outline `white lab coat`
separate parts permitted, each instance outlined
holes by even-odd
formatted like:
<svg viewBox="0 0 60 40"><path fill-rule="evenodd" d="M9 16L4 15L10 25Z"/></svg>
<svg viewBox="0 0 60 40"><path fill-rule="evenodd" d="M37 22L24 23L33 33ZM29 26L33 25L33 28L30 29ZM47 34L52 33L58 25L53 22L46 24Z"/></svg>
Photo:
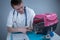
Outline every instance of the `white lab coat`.
<svg viewBox="0 0 60 40"><path fill-rule="evenodd" d="M25 14L24 13L22 14L18 13L18 16L16 10L13 16L13 11L15 10L11 10L8 16L7 23L7 27L12 27L13 23L15 28L18 27L25 27ZM27 19L27 27L31 26L30 23L33 23L33 19L35 15L34 11L31 9L27 7L26 7ZM13 40L23 40L24 39L29 40L28 36L25 34L13 34ZM7 36L7 40L11 40L11 33L8 33Z"/></svg>

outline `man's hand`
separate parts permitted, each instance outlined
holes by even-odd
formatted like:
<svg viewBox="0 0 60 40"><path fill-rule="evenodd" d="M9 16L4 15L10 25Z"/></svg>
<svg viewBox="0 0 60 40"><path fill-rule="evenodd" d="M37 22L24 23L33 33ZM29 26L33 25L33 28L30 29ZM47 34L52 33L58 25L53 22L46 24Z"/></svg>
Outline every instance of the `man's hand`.
<svg viewBox="0 0 60 40"><path fill-rule="evenodd" d="M7 28L8 32L19 32L26 33L28 31L32 31L32 29L28 27L22 28L24 27L15 28L9 27Z"/></svg>
<svg viewBox="0 0 60 40"><path fill-rule="evenodd" d="M21 32L26 33L28 31L32 31L26 28L18 28L18 32L20 29Z"/></svg>

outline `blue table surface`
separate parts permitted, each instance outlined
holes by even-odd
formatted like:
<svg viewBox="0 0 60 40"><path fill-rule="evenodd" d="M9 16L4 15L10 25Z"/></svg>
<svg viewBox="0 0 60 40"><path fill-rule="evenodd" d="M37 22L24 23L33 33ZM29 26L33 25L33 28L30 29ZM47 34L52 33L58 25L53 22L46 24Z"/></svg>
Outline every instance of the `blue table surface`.
<svg viewBox="0 0 60 40"><path fill-rule="evenodd" d="M27 34L30 40L42 40L43 35L41 34L37 34L33 32L27 32Z"/></svg>
<svg viewBox="0 0 60 40"><path fill-rule="evenodd" d="M45 35L39 34L37 34L33 32L27 32L27 34L30 40L43 40L43 36ZM60 40L60 36L58 36L54 31L54 35L53 38L52 36L50 40Z"/></svg>

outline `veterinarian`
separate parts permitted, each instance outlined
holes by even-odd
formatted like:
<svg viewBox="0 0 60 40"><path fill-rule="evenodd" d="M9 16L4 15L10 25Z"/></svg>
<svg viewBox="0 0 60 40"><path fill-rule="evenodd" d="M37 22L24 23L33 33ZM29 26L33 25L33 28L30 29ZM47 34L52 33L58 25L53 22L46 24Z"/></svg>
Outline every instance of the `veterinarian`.
<svg viewBox="0 0 60 40"><path fill-rule="evenodd" d="M8 16L7 21L7 25L6 23L8 32L7 36L7 40L29 40L29 38L26 33L27 32L32 30L30 29L33 29L32 25L34 16L35 16L35 14L34 10L26 6L25 7L22 1L22 0L11 0L11 5L13 9L11 10Z"/></svg>

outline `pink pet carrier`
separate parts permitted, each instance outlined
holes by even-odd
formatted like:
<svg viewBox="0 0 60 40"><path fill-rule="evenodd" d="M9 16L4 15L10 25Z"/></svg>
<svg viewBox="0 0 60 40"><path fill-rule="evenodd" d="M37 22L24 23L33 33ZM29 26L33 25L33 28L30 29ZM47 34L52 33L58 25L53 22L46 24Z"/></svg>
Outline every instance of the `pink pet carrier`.
<svg viewBox="0 0 60 40"><path fill-rule="evenodd" d="M33 28L36 33L38 33L47 34L49 32L47 31L51 31L51 26L53 28L53 32L55 30L58 22L57 14L55 13L44 13L46 14L41 14L35 15L33 22Z"/></svg>

